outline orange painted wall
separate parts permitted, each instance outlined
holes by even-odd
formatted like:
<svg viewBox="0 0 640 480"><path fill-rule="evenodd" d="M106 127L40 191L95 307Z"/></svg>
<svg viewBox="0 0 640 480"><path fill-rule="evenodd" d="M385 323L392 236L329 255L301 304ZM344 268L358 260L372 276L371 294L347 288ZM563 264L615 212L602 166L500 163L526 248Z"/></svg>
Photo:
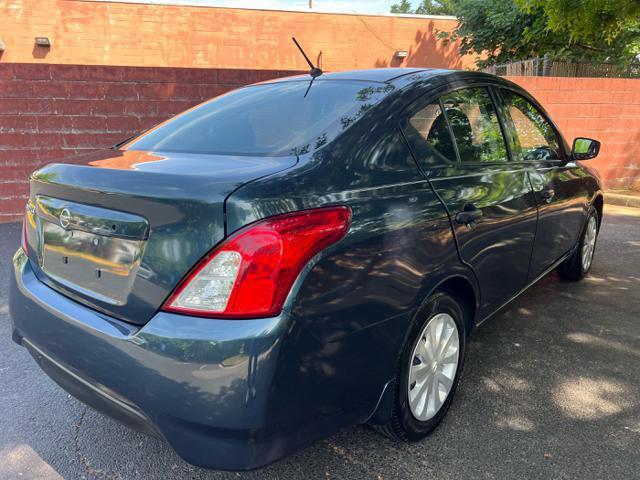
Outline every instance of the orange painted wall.
<svg viewBox="0 0 640 480"><path fill-rule="evenodd" d="M576 136L586 136L602 141L600 155L589 163L598 169L606 188L632 188L640 190L640 79L580 78L538 77L509 77L534 95L544 106L556 122L570 144Z"/></svg>
<svg viewBox="0 0 640 480"><path fill-rule="evenodd" d="M102 65L299 70L307 66L289 38L295 35L314 59L322 51L322 67L328 70L337 70L391 66L421 66L458 68L473 67L473 57L460 57L455 44L447 46L436 38L437 32L454 28L457 21L451 19L277 11L98 2L71 0L1 0L0 5L0 34L6 46L0 62ZM49 50L34 46L35 36L49 36L53 45ZM392 57L397 49L409 50L409 57L401 62Z"/></svg>

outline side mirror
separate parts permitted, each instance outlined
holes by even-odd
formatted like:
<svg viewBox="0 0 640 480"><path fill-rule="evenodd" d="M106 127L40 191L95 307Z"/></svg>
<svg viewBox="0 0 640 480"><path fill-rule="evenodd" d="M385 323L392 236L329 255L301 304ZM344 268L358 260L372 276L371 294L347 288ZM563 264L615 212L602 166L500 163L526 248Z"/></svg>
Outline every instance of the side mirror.
<svg viewBox="0 0 640 480"><path fill-rule="evenodd" d="M574 139L572 150L572 156L574 160L586 160L595 158L598 154L600 149L601 143L598 141L593 139L578 137Z"/></svg>

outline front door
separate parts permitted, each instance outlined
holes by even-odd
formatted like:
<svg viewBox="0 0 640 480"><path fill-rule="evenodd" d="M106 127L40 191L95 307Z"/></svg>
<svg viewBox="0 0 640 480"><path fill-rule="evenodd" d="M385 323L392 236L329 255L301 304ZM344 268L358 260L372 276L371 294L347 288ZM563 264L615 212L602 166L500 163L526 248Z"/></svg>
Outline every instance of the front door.
<svg viewBox="0 0 640 480"><path fill-rule="evenodd" d="M412 116L406 127L407 138L418 158L418 162L448 210L457 242L461 259L473 269L481 289L481 316L494 310L520 291L526 284L537 219L536 204L527 173L528 166L510 162L500 123L488 87L478 87L458 90L443 95L439 101L426 106Z"/></svg>
<svg viewBox="0 0 640 480"><path fill-rule="evenodd" d="M585 208L587 197L583 181L584 173L566 158L561 137L539 106L517 93L507 89L500 89L501 102L507 125L515 131L515 159L530 164L530 180L535 193L539 211L539 222L530 266L529 279L535 279L566 253L570 251L577 241L585 220Z"/></svg>

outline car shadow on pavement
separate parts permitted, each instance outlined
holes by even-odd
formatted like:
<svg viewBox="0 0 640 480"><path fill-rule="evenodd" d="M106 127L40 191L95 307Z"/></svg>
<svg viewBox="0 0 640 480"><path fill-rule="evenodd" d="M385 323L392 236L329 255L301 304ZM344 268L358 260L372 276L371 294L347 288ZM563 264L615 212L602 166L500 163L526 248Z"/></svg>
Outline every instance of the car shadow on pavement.
<svg viewBox="0 0 640 480"><path fill-rule="evenodd" d="M87 408L61 390L39 370L26 351L11 343L6 294L0 300L0 403L0 478L81 478L114 479L151 478L200 478L303 479L324 478L422 479L433 478L634 478L640 466L640 272L640 210L608 207L591 273L582 283L563 282L554 272L480 327L470 339L465 370L457 396L443 424L427 440L412 444L394 443L364 426L353 427L263 470L244 473L206 471L186 464L163 441L137 433ZM0 225L0 247L2 272L8 272L9 257L19 236L19 227ZM0 284L7 291L6 274Z"/></svg>

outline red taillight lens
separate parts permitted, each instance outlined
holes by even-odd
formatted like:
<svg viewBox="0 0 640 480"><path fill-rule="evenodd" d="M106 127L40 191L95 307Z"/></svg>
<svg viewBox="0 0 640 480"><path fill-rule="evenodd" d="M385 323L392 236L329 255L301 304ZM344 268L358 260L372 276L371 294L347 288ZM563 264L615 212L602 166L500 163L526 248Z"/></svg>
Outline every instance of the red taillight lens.
<svg viewBox="0 0 640 480"><path fill-rule="evenodd" d="M292 285L302 269L312 257L325 248L343 238L348 230L352 214L348 207L341 206L309 210L276 216L259 221L237 232L210 253L186 276L163 306L163 310L194 315L222 318L255 318L273 316L279 314Z"/></svg>

